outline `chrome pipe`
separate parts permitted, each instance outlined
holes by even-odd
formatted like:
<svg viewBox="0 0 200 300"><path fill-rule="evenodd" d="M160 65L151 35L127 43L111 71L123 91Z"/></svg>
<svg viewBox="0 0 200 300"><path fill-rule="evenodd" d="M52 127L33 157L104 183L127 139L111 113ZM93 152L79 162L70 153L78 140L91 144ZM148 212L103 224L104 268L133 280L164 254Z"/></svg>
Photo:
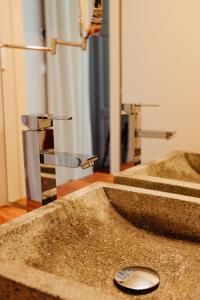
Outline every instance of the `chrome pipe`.
<svg viewBox="0 0 200 300"><path fill-rule="evenodd" d="M135 137L146 138L160 139L164 139L168 140L172 138L175 134L177 132L163 131L146 130L139 129L136 129L135 132Z"/></svg>
<svg viewBox="0 0 200 300"><path fill-rule="evenodd" d="M70 168L76 168L80 167L83 169L93 166L95 161L97 160L97 156L92 155L76 154L55 151L54 146L54 137L53 120L71 120L71 117L50 115L22 115L22 123L29 128L27 130L23 130L23 138L24 160L27 197L27 208L32 207L33 202L42 205L49 203L57 198L56 177L56 166L60 166Z"/></svg>
<svg viewBox="0 0 200 300"><path fill-rule="evenodd" d="M167 131L145 130L142 129L142 120L141 116L142 112L142 107L159 107L159 105L155 104L145 104L135 103L137 104L130 103L126 103L121 105L121 111L122 115L128 115L129 121L129 127L131 126L134 128L129 128L131 133L131 137L133 145L133 149L132 153L133 157L133 161L134 165L137 165L141 163L141 157L142 153L141 144L141 138L163 139L169 140L169 139L173 138L176 132Z"/></svg>

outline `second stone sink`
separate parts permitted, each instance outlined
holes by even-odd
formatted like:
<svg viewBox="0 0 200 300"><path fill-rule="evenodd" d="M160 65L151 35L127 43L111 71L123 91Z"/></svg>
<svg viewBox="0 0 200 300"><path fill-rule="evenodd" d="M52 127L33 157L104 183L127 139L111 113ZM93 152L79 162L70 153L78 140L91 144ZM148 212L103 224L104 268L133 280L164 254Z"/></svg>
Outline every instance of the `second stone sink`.
<svg viewBox="0 0 200 300"><path fill-rule="evenodd" d="M112 184L97 183L90 186L32 212L0 227L0 300L51 300L55 299L72 300L112 300L122 299L181 300L200 299L200 199L182 196ZM152 293L138 296L125 293L115 286L113 279L117 271L128 266L141 266L151 268L158 272L160 279L160 286Z"/></svg>
<svg viewBox="0 0 200 300"><path fill-rule="evenodd" d="M181 151L177 151L169 154L160 159L151 162L145 165L141 165L127 169L115 175L114 180L115 183L123 184L133 186L161 191L178 194L186 195L194 197L200 197L200 154L185 152Z"/></svg>

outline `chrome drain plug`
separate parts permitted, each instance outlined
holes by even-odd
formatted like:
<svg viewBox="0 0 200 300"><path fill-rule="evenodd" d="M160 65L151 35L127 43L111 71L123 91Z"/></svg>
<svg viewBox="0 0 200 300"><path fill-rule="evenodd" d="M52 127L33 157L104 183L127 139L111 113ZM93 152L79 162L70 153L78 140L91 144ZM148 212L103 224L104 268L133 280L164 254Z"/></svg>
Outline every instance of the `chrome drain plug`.
<svg viewBox="0 0 200 300"><path fill-rule="evenodd" d="M131 293L129 292L140 294L145 294L154 290L158 287L160 280L158 273L153 270L154 269L144 267L136 266L131 266L133 267L128 267L124 268L116 273L114 279L116 284L119 288L125 292Z"/></svg>

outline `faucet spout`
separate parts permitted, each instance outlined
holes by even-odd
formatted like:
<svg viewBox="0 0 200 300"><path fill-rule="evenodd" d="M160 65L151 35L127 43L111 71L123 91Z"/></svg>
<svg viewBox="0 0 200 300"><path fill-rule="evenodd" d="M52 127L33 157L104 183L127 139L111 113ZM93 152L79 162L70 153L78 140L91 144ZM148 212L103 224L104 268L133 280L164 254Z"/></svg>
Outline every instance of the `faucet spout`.
<svg viewBox="0 0 200 300"><path fill-rule="evenodd" d="M173 138L176 132L164 131L145 130L140 129L136 129L135 132L135 137L146 138L163 139L169 140L169 139Z"/></svg>
<svg viewBox="0 0 200 300"><path fill-rule="evenodd" d="M80 159L81 159L81 163L80 167L83 169L86 169L90 167L94 166L94 162L99 159L98 158L97 156L87 155L79 155Z"/></svg>
<svg viewBox="0 0 200 300"><path fill-rule="evenodd" d="M75 154L64 152L57 152L53 150L48 150L44 151L40 151L40 163L49 165L66 167L71 168L76 168L80 167L84 169L88 168L94 165L94 162L98 159L97 156L89 155Z"/></svg>

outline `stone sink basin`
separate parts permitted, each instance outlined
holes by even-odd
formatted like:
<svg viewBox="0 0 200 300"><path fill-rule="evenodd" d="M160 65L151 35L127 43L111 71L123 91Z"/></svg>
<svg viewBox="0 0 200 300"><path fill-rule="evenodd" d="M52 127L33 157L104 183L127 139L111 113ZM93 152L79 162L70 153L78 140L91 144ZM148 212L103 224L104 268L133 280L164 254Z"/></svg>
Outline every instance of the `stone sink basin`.
<svg viewBox="0 0 200 300"><path fill-rule="evenodd" d="M64 198L32 212L0 227L0 300L51 300L55 299L72 300L105 300L136 299L167 300L200 299L200 200L196 198L170 194L113 184L96 183ZM113 279L116 271L127 266L136 266L138 265L152 268L160 274L160 286L151 293L144 295L133 295L124 293L115 286Z"/></svg>
<svg viewBox="0 0 200 300"><path fill-rule="evenodd" d="M200 197L200 154L190 153L185 152L181 151L177 151L169 154L160 159L151 162L145 165L141 165L130 168L115 175L114 180L115 183L145 188L172 193L186 195L194 197Z"/></svg>

